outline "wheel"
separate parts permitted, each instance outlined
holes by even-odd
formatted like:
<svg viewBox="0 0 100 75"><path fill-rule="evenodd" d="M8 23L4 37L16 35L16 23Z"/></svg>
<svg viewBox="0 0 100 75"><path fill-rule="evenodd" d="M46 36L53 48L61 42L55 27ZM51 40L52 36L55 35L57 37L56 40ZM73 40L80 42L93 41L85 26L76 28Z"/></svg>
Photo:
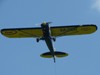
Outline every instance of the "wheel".
<svg viewBox="0 0 100 75"><path fill-rule="evenodd" d="M54 43L56 40L56 38L53 38Z"/></svg>
<svg viewBox="0 0 100 75"><path fill-rule="evenodd" d="M37 38L36 41L39 42L39 38Z"/></svg>

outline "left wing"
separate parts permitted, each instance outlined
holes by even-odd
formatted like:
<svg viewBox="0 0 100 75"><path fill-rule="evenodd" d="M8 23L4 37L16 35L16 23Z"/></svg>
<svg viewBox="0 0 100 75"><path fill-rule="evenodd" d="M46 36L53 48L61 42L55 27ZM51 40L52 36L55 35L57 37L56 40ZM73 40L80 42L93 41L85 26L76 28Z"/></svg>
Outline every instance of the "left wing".
<svg viewBox="0 0 100 75"><path fill-rule="evenodd" d="M4 36L11 38L30 38L28 37L32 38L31 37L37 38L35 37L42 37L43 36L42 31L43 30L39 27L35 28L18 28L6 29L2 29L1 32Z"/></svg>
<svg viewBox="0 0 100 75"><path fill-rule="evenodd" d="M63 36L76 35L90 34L96 31L97 30L97 26L92 24L90 25L80 25L66 26L59 26L51 27L51 35L55 37Z"/></svg>

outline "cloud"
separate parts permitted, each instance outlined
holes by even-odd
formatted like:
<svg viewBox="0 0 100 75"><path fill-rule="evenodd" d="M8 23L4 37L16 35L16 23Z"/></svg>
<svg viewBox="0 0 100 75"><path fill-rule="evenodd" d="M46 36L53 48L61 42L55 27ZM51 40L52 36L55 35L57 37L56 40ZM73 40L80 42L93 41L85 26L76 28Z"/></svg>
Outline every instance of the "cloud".
<svg viewBox="0 0 100 75"><path fill-rule="evenodd" d="M93 9L95 9L100 12L100 0L95 0L92 2L94 2L92 6Z"/></svg>

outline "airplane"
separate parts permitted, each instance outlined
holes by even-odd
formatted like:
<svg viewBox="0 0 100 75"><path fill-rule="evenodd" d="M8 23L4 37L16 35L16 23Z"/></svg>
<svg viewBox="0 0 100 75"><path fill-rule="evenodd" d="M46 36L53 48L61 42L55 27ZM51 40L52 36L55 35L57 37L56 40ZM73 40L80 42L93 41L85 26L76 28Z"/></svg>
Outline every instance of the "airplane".
<svg viewBox="0 0 100 75"><path fill-rule="evenodd" d="M56 60L55 57L61 58L64 57L68 56L68 53L57 51L55 51L55 49L53 45L53 41L55 42L57 37L67 36L76 35L90 34L95 32L97 30L97 26L95 24L91 24L77 25L60 26L51 26L51 27L49 26L51 22L43 22L42 24L41 22L41 27L37 27L25 28L13 28L1 29L1 34L9 38L36 38L36 42L39 42L40 40L44 40L49 50L49 52L46 52L40 55L41 57L46 58L53 58L55 64Z"/></svg>

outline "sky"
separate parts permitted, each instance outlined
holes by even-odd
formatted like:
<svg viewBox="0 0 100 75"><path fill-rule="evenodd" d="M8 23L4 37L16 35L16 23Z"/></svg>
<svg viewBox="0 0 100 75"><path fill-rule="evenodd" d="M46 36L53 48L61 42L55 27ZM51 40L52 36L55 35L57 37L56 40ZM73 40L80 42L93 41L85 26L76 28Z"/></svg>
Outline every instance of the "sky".
<svg viewBox="0 0 100 75"><path fill-rule="evenodd" d="M99 32L100 32L99 28L100 24L100 0L0 0L0 30L6 28L14 28L33 27L37 27L37 24L40 24L45 21L47 22L51 22L53 23L49 26L65 26L74 25L91 24L95 24L98 26L98 30L94 33L93 34L85 35L70 36L60 37L55 40L57 41L53 43L57 51L61 51L69 53L69 56L64 58L59 58L61 59L56 58L56 63L53 62L53 59L45 59L40 57L40 54L44 53L49 51L44 41L40 41L39 43L36 42L36 38L20 38L22 39L16 38L17 39L11 38L7 38L0 34L0 75L100 75L100 36Z"/></svg>

